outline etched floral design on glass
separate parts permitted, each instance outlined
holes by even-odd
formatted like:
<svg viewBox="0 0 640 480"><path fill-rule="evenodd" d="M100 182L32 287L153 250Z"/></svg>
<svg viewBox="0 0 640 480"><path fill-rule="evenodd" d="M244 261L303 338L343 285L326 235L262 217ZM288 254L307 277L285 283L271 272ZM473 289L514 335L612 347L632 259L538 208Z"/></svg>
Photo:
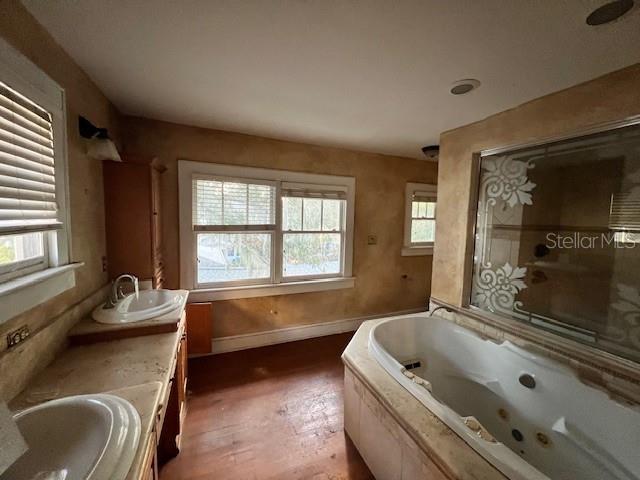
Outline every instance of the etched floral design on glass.
<svg viewBox="0 0 640 480"><path fill-rule="evenodd" d="M617 294L618 300L611 304L611 308L617 313L618 318L622 320L628 327L627 334L628 340L635 346L640 348L640 293L637 288L623 284L617 284Z"/></svg>
<svg viewBox="0 0 640 480"><path fill-rule="evenodd" d="M515 307L519 306L516 300L516 295L527 287L523 280L526 275L526 268L522 267L514 267L507 263L497 269L487 268L482 269L475 278L475 285L474 302L476 306L493 311L512 311Z"/></svg>
<svg viewBox="0 0 640 480"><path fill-rule="evenodd" d="M525 205L532 205L532 199L531 191L537 186L527 178L527 171L534 167L533 163L515 160L509 157L504 156L502 157L488 158L482 162L483 176L482 186L487 198L500 198L505 201L511 208L518 204Z"/></svg>

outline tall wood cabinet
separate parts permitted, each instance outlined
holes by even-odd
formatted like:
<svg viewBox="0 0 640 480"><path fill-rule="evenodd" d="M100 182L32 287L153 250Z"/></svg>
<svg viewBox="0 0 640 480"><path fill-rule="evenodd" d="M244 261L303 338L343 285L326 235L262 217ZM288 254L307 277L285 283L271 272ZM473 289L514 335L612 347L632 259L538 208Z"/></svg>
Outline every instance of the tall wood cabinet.
<svg viewBox="0 0 640 480"><path fill-rule="evenodd" d="M111 280L124 273L130 273L142 280L152 280L154 288L161 288L164 282L164 268L162 250L160 189L160 177L165 169L157 163L157 159L149 159L134 157L124 157L122 162L103 162L106 221L107 253L107 269Z"/></svg>

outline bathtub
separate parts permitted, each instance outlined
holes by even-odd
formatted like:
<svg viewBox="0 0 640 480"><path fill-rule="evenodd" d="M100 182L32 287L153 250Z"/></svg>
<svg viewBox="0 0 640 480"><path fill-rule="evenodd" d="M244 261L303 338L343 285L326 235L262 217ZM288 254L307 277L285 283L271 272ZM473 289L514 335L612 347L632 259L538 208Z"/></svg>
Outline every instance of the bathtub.
<svg viewBox="0 0 640 480"><path fill-rule="evenodd" d="M483 457L510 479L535 480L541 479L564 480L640 480L640 411L639 407L613 401L604 391L589 386L580 381L573 370L548 358L531 353L507 341L498 344L443 318L425 313L388 318L376 325L370 332L368 348L370 353L390 375Z"/></svg>

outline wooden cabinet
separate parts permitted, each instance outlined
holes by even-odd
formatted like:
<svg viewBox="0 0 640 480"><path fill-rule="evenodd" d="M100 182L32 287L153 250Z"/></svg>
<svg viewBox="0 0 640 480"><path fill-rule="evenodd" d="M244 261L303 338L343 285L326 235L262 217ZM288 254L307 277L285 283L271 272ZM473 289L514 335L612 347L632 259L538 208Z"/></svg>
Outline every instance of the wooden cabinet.
<svg viewBox="0 0 640 480"><path fill-rule="evenodd" d="M155 288L161 287L164 282L164 268L162 251L160 178L164 169L156 161L124 156L124 162L103 162L107 245L107 261L109 277L112 279L123 273L130 273L142 280L151 279Z"/></svg>
<svg viewBox="0 0 640 480"><path fill-rule="evenodd" d="M163 419L159 419L160 429L161 433L159 439L157 456L159 465L162 465L179 453L180 449L182 430L187 408L187 391L188 369L187 360L188 356L187 343L187 332L183 325L182 334L177 348L174 374L170 383L167 405Z"/></svg>
<svg viewBox="0 0 640 480"><path fill-rule="evenodd" d="M157 443L157 437L155 428L152 432L152 437L148 444L147 449L144 456L141 476L141 480L159 480L156 451Z"/></svg>
<svg viewBox="0 0 640 480"><path fill-rule="evenodd" d="M188 349L190 354L206 354L211 353L212 343L212 313L213 307L211 302L206 303L197 303L187 304L186 309L186 326L188 334Z"/></svg>

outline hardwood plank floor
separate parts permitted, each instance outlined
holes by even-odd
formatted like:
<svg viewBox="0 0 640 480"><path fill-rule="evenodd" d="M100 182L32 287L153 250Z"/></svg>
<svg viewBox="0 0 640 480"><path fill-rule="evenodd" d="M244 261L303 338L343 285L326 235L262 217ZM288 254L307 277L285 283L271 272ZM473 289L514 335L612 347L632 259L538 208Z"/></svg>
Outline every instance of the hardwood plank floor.
<svg viewBox="0 0 640 480"><path fill-rule="evenodd" d="M190 394L180 455L162 467L160 480L199 480L208 479L241 480L309 479L318 480L362 480L374 478L343 429L343 369L340 356L352 335L350 333L194 359L189 361L189 386Z"/></svg>

